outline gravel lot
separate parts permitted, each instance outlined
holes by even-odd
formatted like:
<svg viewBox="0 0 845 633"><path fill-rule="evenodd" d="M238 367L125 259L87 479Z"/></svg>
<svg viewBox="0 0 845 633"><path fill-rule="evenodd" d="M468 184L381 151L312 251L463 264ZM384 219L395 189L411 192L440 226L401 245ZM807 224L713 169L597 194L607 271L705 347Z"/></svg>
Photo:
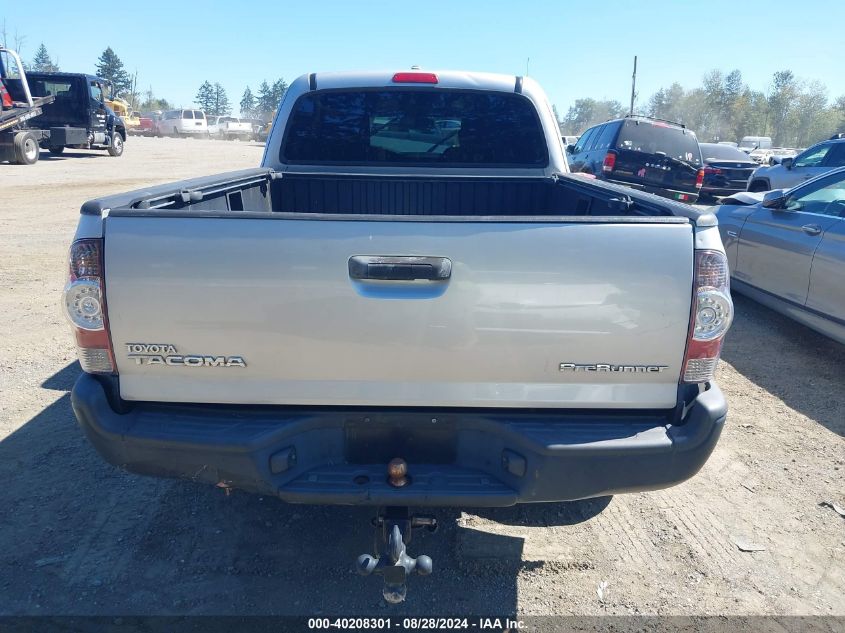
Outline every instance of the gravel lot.
<svg viewBox="0 0 845 633"><path fill-rule="evenodd" d="M59 159L45 154L35 167L0 165L0 404L0 614L469 614L845 614L845 520L822 501L845 502L845 348L738 296L737 317L724 351L719 381L730 402L729 422L713 457L694 479L670 490L576 503L516 507L512 509L438 513L444 528L437 534L415 538L412 552L430 554L436 563L433 577L413 579L406 604L389 608L381 601L379 579L360 580L350 570L354 556L369 549L371 509L287 506L274 499L221 491L187 482L149 479L122 473L101 461L75 424L67 395L80 370L57 300L65 279L65 257L83 200L149 184L257 165L263 148L257 144L219 141L131 138L121 159L110 158L103 152L68 152ZM736 538L761 546L763 551L741 552ZM484 554L491 547L498 553L495 561ZM607 582L601 600L596 587Z"/></svg>

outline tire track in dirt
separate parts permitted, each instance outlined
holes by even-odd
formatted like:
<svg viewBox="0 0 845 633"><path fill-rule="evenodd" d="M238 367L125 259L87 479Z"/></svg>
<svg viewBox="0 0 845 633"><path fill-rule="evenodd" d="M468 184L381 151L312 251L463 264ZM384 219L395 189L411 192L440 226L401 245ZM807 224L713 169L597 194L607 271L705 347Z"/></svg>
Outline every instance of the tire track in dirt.
<svg viewBox="0 0 845 633"><path fill-rule="evenodd" d="M120 578L131 564L135 551L133 540L144 534L157 513L159 502L166 488L174 483L121 475L122 482L108 488L107 501L96 504L96 511L90 522L89 528L82 534L79 542L63 567L62 574L68 583L74 585L89 585L94 581L101 584L111 583ZM126 505L126 487L132 485L132 505ZM124 543L125 547L112 549L103 547L103 543ZM145 509L142 513L135 512L139 508Z"/></svg>

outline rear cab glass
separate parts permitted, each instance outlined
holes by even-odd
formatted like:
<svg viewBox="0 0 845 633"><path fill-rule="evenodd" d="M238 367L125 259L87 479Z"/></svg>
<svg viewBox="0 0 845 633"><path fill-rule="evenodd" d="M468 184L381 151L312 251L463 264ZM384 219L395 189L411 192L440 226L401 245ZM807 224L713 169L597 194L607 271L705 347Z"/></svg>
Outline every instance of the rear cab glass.
<svg viewBox="0 0 845 633"><path fill-rule="evenodd" d="M656 121L629 119L624 121L616 142L615 148L620 151L629 150L649 154L663 153L670 158L682 161L696 167L701 166L701 155L697 139L691 131L672 125Z"/></svg>
<svg viewBox="0 0 845 633"><path fill-rule="evenodd" d="M280 151L280 161L293 164L321 164L379 165L396 164L451 167L461 165L544 167L549 163L548 149L541 123L534 106L527 98L519 94L446 89L377 89L331 90L307 93L299 98L293 107Z"/></svg>
<svg viewBox="0 0 845 633"><path fill-rule="evenodd" d="M41 97L54 96L59 99L70 98L74 92L74 82L71 80L47 79L39 79L30 73L28 76L28 82L33 97Z"/></svg>

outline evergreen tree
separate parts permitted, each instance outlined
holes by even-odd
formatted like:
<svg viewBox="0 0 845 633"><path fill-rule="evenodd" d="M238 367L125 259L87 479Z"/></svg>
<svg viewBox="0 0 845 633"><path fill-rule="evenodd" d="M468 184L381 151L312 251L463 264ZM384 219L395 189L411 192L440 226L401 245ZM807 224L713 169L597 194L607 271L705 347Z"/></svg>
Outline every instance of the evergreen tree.
<svg viewBox="0 0 845 633"><path fill-rule="evenodd" d="M273 101L274 101L272 110L277 108L285 93L287 89L288 85L283 78L280 78L273 84L272 89Z"/></svg>
<svg viewBox="0 0 845 633"><path fill-rule="evenodd" d="M267 119L275 108L278 102L275 100L273 92L266 80L260 84L257 103L257 108L259 116Z"/></svg>
<svg viewBox="0 0 845 633"><path fill-rule="evenodd" d="M214 86L208 81L206 79L200 87L194 101L207 115L214 116L214 111L216 98Z"/></svg>
<svg viewBox="0 0 845 633"><path fill-rule="evenodd" d="M101 55L98 60L96 67L96 72L98 76L111 82L113 86L113 96L124 94L130 92L132 88L132 79L124 67L122 62L110 46Z"/></svg>
<svg viewBox="0 0 845 633"><path fill-rule="evenodd" d="M240 116L246 118L254 118L256 107L256 101L251 89L247 85L240 102Z"/></svg>
<svg viewBox="0 0 845 633"><path fill-rule="evenodd" d="M212 116L225 116L230 114L232 109L230 105L226 91L220 83L214 83L213 90L214 99Z"/></svg>
<svg viewBox="0 0 845 633"><path fill-rule="evenodd" d="M57 64L54 63L50 57L46 48L43 43L42 43L37 50L32 62L32 70L36 72L58 72L59 68Z"/></svg>

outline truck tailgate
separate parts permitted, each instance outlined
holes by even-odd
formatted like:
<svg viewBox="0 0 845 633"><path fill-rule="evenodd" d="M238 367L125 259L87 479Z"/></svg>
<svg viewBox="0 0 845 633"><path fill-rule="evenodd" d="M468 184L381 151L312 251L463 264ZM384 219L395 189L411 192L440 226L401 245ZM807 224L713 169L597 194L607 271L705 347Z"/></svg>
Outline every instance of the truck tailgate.
<svg viewBox="0 0 845 633"><path fill-rule="evenodd" d="M376 220L285 216L174 217L112 213L105 221L106 298L123 399L215 403L452 407L670 408L675 404L690 315L693 263L693 228L690 223L659 221L563 221L521 222ZM438 279L356 279L354 259L374 276L401 276L411 268L381 266L371 257L421 256L452 264Z"/></svg>

